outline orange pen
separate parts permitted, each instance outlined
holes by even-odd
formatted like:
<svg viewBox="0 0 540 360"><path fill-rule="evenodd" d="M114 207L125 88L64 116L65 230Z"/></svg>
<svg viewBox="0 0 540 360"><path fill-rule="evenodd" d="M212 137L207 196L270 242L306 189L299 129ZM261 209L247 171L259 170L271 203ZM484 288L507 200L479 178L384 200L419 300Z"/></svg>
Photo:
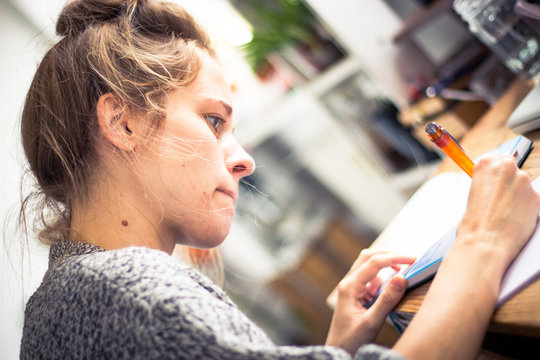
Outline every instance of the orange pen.
<svg viewBox="0 0 540 360"><path fill-rule="evenodd" d="M437 146L446 154L462 169L471 177L474 165L474 164L470 158L465 153L461 147L449 133L441 126L433 122L426 125L425 130L432 142Z"/></svg>

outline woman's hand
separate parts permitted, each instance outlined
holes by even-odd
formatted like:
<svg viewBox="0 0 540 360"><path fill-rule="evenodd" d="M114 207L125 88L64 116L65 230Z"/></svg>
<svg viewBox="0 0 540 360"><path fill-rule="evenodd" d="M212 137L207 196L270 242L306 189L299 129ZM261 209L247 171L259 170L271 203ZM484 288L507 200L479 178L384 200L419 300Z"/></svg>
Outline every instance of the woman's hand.
<svg viewBox="0 0 540 360"><path fill-rule="evenodd" d="M476 359L498 296L502 277L509 264L516 256L534 231L540 210L540 196L532 187L529 176L518 168L514 159L509 156L486 158L479 160L473 170L472 182L466 212L458 228L456 241L444 259L419 310L393 349L410 359Z"/></svg>
<svg viewBox="0 0 540 360"><path fill-rule="evenodd" d="M353 354L363 344L373 341L384 323L385 318L403 296L406 286L406 280L401 276L394 276L370 308L366 309L363 305L375 297L379 290L382 281L377 275L382 268L389 267L396 269L403 264L412 264L415 259L411 257L393 254L388 252L377 252L365 248L360 254L348 273L338 285L337 290L337 302L327 339L326 345L338 346Z"/></svg>
<svg viewBox="0 0 540 360"><path fill-rule="evenodd" d="M512 156L501 156L499 157L490 157L482 159L475 165L466 213L458 228L457 236L458 242L467 243L473 241L477 244L484 244L500 251L504 256L503 260L505 268L512 261L530 237L536 226L540 205L540 195L532 188L529 176L523 171L517 168L515 160Z"/></svg>

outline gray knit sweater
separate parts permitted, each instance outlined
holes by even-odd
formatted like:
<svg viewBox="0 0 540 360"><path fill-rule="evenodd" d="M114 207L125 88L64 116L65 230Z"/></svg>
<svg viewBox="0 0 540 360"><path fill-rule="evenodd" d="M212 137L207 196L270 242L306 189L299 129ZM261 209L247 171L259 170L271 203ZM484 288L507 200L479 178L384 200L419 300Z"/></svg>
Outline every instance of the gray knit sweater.
<svg viewBox="0 0 540 360"><path fill-rule="evenodd" d="M40 286L27 303L20 357L24 359L277 359L350 359L349 354L339 348L324 346L297 347L291 346L278 346L272 343L265 333L244 315L221 289L198 271L160 251L134 247L111 251L106 251L93 245L64 241L51 245L48 269ZM374 344L360 348L354 359L401 359L400 355Z"/></svg>

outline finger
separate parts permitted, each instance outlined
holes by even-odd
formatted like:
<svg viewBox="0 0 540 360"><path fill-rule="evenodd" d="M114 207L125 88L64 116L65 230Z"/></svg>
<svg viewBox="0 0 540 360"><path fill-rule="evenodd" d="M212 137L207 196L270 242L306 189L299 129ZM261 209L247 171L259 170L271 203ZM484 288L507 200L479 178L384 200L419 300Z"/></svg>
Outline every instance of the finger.
<svg viewBox="0 0 540 360"><path fill-rule="evenodd" d="M411 264L407 264L404 268L403 263L398 265L394 265L389 267L395 271L393 274L385 276L384 277L380 276L382 272L380 270L377 276L368 282L365 288L368 295L369 296L373 297L378 294L382 286L383 286L389 281L391 277L397 274L403 274L410 265Z"/></svg>
<svg viewBox="0 0 540 360"><path fill-rule="evenodd" d="M380 288L383 281L381 277L377 276L369 282L366 286L366 292L369 296L373 297L374 296L378 293Z"/></svg>
<svg viewBox="0 0 540 360"><path fill-rule="evenodd" d="M367 248L362 250L357 258L354 262L349 271L349 273L351 273L355 271L360 266L371 258L372 256L380 254L386 254L390 252L386 250L374 250Z"/></svg>
<svg viewBox="0 0 540 360"><path fill-rule="evenodd" d="M386 267L390 267L394 265L407 264L411 264L415 261L415 257L399 255L388 253L386 254L378 254L373 256L366 262L359 267L351 276L356 283L366 284L376 276L380 270Z"/></svg>
<svg viewBox="0 0 540 360"><path fill-rule="evenodd" d="M371 296L367 294L365 294L360 300L362 304L363 307L368 308L371 303L375 297L376 296Z"/></svg>
<svg viewBox="0 0 540 360"><path fill-rule="evenodd" d="M399 265L393 265L392 268L393 269L398 272L401 270L401 266Z"/></svg>
<svg viewBox="0 0 540 360"><path fill-rule="evenodd" d="M390 311L396 306L403 296L406 289L407 283L406 279L402 275L397 275L390 280L390 282L384 288L379 296L368 310L374 318L382 323Z"/></svg>

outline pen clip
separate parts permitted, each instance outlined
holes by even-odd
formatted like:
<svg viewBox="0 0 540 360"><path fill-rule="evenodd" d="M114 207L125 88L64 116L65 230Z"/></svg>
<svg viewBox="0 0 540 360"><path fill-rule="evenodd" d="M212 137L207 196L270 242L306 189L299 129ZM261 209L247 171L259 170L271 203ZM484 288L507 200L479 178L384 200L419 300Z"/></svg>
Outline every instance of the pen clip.
<svg viewBox="0 0 540 360"><path fill-rule="evenodd" d="M443 132L459 147L463 152L464 150L459 143L459 142L455 140L455 138L443 128Z"/></svg>

